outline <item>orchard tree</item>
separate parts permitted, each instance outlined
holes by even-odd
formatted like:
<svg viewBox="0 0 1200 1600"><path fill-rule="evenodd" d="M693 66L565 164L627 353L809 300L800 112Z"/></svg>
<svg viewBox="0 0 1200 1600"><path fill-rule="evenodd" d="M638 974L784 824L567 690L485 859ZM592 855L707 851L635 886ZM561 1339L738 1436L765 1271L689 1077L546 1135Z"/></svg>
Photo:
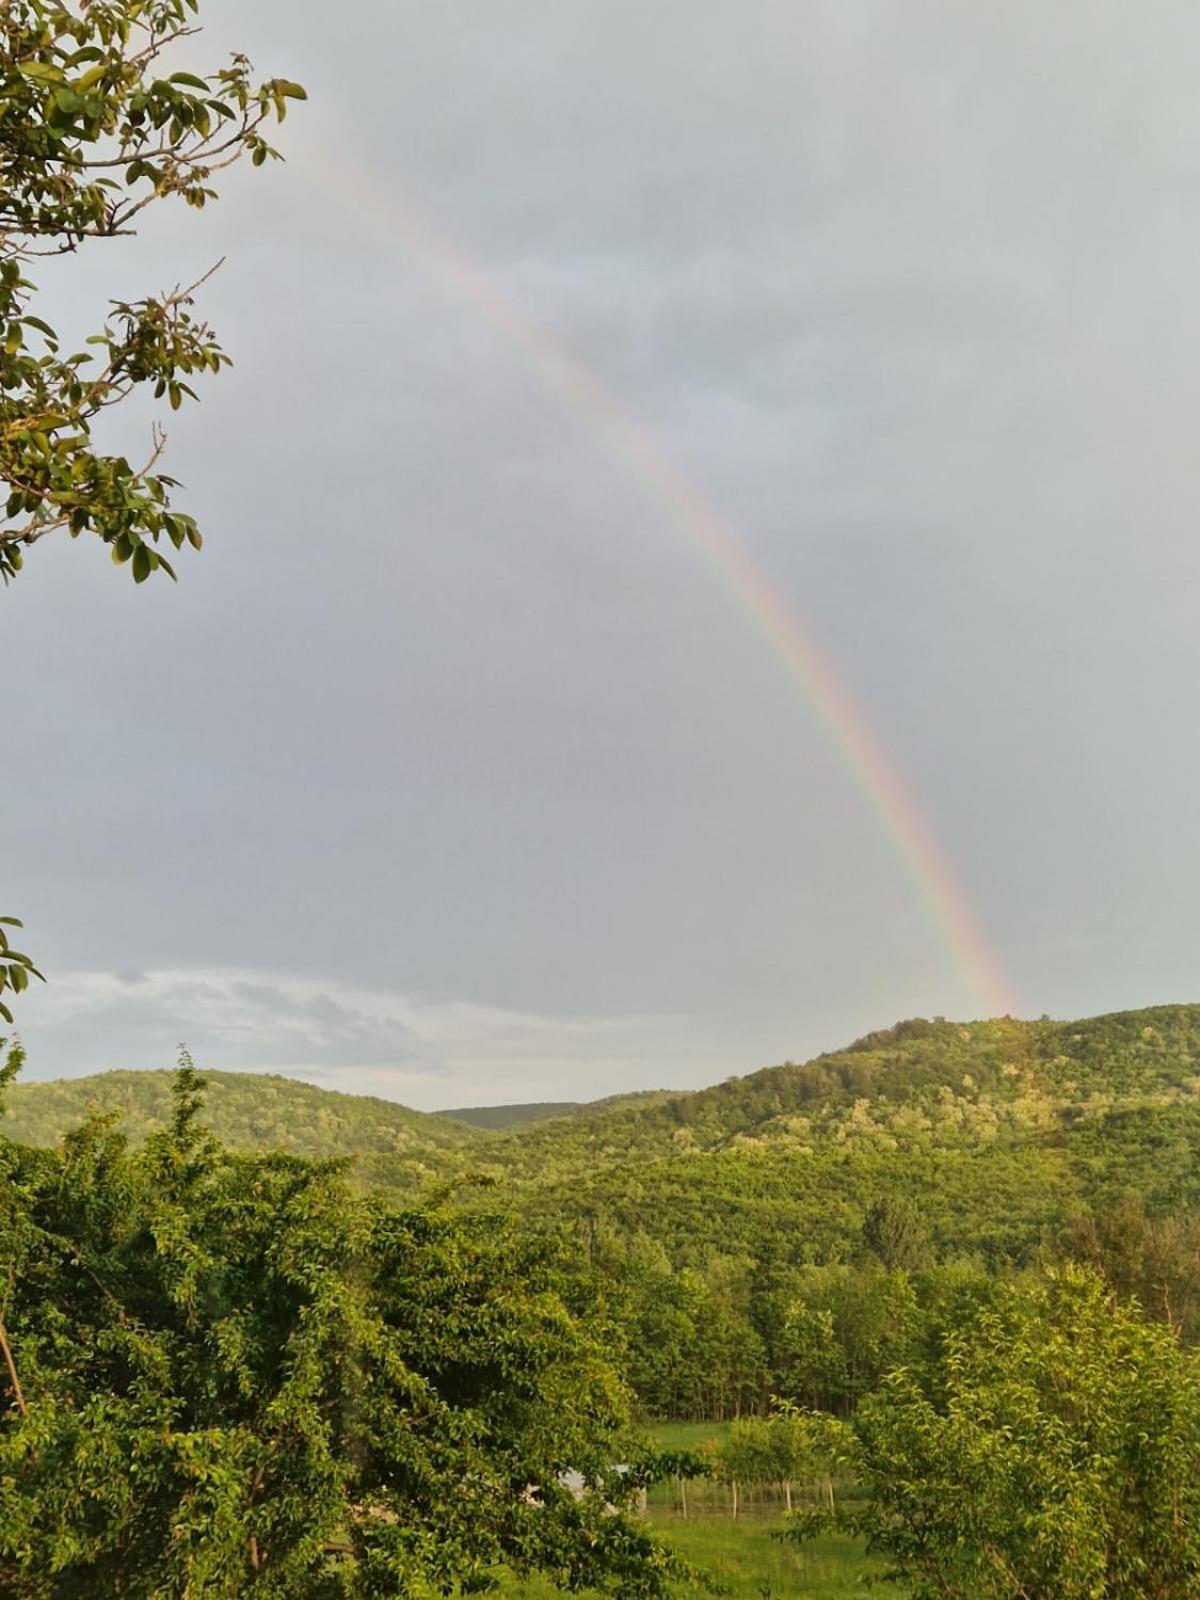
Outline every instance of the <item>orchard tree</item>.
<svg viewBox="0 0 1200 1600"><path fill-rule="evenodd" d="M828 1421L831 1439L841 1430L842 1453L869 1497L864 1510L851 1510L843 1519L891 1564L916 1600L1189 1600L1200 1591L1200 1364L1167 1327L1145 1320L1135 1303L1118 1302L1100 1279L1076 1266L1000 1286L932 1341L929 1359L900 1368L860 1404L851 1428ZM814 1518L795 1525L800 1538L814 1531Z"/></svg>
<svg viewBox="0 0 1200 1600"><path fill-rule="evenodd" d="M826 1429L823 1423L814 1425L812 1418L797 1408L783 1404L767 1417L735 1420L716 1457L715 1468L719 1478L734 1485L734 1512L736 1516L738 1484L778 1484L788 1513L793 1511L793 1487L798 1481L810 1487L820 1480L832 1499L832 1481L821 1448Z"/></svg>
<svg viewBox="0 0 1200 1600"><path fill-rule="evenodd" d="M177 1078L171 1124L133 1151L107 1118L92 1119L52 1153L0 1141L0 1212L6 1261L0 1289L0 1594L26 1600L112 1595L134 1600L314 1600L466 1593L491 1587L500 1568L545 1575L563 1587L658 1600L685 1571L625 1509L659 1470L681 1471L678 1461L657 1462L628 1437L625 1393L597 1341L564 1308L555 1261L540 1241L515 1236L503 1220L428 1207L400 1213L350 1192L343 1162L228 1154L200 1125L202 1082L185 1057Z"/></svg>

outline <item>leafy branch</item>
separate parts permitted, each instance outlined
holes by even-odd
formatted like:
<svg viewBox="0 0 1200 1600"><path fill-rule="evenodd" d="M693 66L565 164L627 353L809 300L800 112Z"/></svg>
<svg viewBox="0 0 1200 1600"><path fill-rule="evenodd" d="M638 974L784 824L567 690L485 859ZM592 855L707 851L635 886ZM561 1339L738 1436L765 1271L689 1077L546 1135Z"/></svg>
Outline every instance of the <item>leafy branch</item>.
<svg viewBox="0 0 1200 1600"><path fill-rule="evenodd" d="M263 134L265 123L284 120L289 102L305 98L303 87L285 78L254 81L250 60L239 52L216 72L165 71L165 54L196 36L197 0L93 0L76 10L54 0L11 0L0 16L0 483L8 489L0 510L0 577L7 583L22 569L25 551L53 531L96 534L139 583L160 569L174 579L175 569L158 545L201 547L196 521L170 504L177 481L157 469L167 438L156 421L144 463L94 448L93 427L99 415L144 388L175 410L197 395L189 379L229 364L212 328L194 315L194 295L215 268L191 284L139 300L114 302L109 316L81 350L64 354L55 328L32 309L38 290L28 271L37 256L75 251L85 240L126 235L141 212L156 200L176 197L198 209L217 197L211 179L246 155L256 167L279 155Z"/></svg>
<svg viewBox="0 0 1200 1600"><path fill-rule="evenodd" d="M29 956L12 947L5 929L9 927L23 927L18 918L3 915L0 919L0 996L7 990L15 996L26 991L31 975L45 982L42 972L38 970ZM0 1016L11 1025L13 1021L12 1013L5 1001L0 998ZM17 1071L10 1062L11 1071L7 1068L0 1072L0 1084Z"/></svg>

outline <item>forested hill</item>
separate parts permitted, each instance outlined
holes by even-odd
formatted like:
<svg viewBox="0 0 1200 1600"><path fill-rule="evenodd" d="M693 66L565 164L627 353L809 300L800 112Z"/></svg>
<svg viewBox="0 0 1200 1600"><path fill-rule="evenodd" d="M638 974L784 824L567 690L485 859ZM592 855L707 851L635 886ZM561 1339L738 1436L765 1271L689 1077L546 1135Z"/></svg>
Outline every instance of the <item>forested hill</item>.
<svg viewBox="0 0 1200 1600"><path fill-rule="evenodd" d="M812 1061L769 1068L700 1091L585 1107L569 1118L531 1124L499 1135L475 1154L504 1175L534 1180L551 1175L594 1175L607 1166L649 1163L741 1150L811 1154L823 1147L868 1144L879 1149L985 1146L1001 1138L1039 1136L1125 1107L1200 1102L1200 1006L1165 1006L1071 1022L999 1020L967 1024L917 1019L898 1024Z"/></svg>
<svg viewBox="0 0 1200 1600"><path fill-rule="evenodd" d="M391 1187L399 1170L416 1179L457 1169L457 1154L484 1137L466 1124L410 1109L389 1100L330 1091L280 1076L206 1071L205 1121L225 1142L237 1149L280 1149L314 1157L354 1155L361 1158L366 1175ZM18 1083L4 1093L6 1113L0 1126L5 1136L24 1143L52 1145L91 1111L117 1114L121 1128L136 1139L164 1125L170 1116L171 1071L111 1071L82 1078L44 1083Z"/></svg>
<svg viewBox="0 0 1200 1600"><path fill-rule="evenodd" d="M1144 1129L1146 1113L1186 1120L1200 1110L1200 1006L1167 1006L1071 1022L999 1020L973 1023L909 1020L805 1064L770 1067L701 1091L621 1096L496 1129L479 1128L447 1116L420 1113L383 1100L332 1092L278 1077L209 1072L208 1122L228 1143L240 1148L276 1146L312 1155L357 1154L363 1180L398 1193L411 1192L429 1180L479 1173L523 1189L583 1180L594 1185L605 1171L695 1164L701 1157L813 1157L859 1151L879 1156L942 1150L971 1151L1069 1140L1079 1150L1122 1117ZM17 1086L8 1092L4 1132L26 1143L52 1143L91 1108L119 1111L134 1137L163 1122L171 1074L114 1072L78 1080Z"/></svg>
<svg viewBox="0 0 1200 1600"><path fill-rule="evenodd" d="M1099 1266L1147 1305L1168 1307L1173 1326L1200 1328L1200 1006L1169 1006L1078 1021L904 1022L808 1062L765 1069L700 1091L621 1097L494 1130L276 1078L210 1073L203 1116L233 1146L356 1156L357 1182L402 1203L449 1179L461 1208L508 1209L520 1228L550 1235L551 1255L570 1263L579 1304L603 1303L638 1401L650 1415L722 1417L767 1407L773 1394L845 1409L885 1368L876 1333L895 1324L898 1300L939 1292L959 1274L1001 1275L1069 1255ZM134 1137L165 1121L170 1073L113 1073L67 1083L18 1085L8 1090L3 1132L23 1142L51 1143L93 1106L117 1110Z"/></svg>

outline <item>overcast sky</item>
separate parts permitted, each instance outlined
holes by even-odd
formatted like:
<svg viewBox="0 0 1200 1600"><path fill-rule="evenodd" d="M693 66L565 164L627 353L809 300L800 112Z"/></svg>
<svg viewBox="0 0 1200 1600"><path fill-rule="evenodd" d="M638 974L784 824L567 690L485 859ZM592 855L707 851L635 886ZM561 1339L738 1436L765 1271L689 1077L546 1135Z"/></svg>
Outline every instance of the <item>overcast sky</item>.
<svg viewBox="0 0 1200 1600"><path fill-rule="evenodd" d="M700 1083L835 1045L908 1014L972 1015L979 1004L797 686L599 429L498 331L495 306L570 351L728 524L844 680L915 797L1028 1016L1200 998L1196 415L1200 414L1200 13L1192 4L913 0L456 0L456 4L213 0L199 57L240 47L311 93L282 131L288 167L231 176L219 208L152 219L141 236L46 270L55 316L87 333L107 297L158 290L228 257L203 299L237 364L171 423L170 462L208 541L180 578L135 588L98 545L44 542L5 594L5 898L50 979L20 1009L31 1078L170 1064L181 1039L205 1066L282 1071L427 1107ZM455 285L406 212L488 284L486 301ZM142 412L116 428L131 456L145 445Z"/></svg>

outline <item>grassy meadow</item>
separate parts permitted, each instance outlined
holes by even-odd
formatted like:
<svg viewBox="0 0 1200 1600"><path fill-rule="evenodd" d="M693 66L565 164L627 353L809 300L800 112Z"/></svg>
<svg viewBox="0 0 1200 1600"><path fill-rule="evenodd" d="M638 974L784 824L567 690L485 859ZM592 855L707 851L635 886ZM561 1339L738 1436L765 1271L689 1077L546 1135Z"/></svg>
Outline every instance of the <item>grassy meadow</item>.
<svg viewBox="0 0 1200 1600"><path fill-rule="evenodd" d="M774 1539L771 1532L780 1526L778 1518L711 1516L666 1520L652 1516L657 1531L690 1562L710 1575L719 1593L731 1600L850 1600L863 1594L862 1579L869 1570L879 1570L867 1562L859 1546L845 1537L829 1536L803 1548ZM562 1592L541 1579L523 1580L507 1579L499 1592L509 1600L551 1600ZM887 1593L899 1595L902 1591L889 1587ZM698 1592L681 1588L680 1595Z"/></svg>
<svg viewBox="0 0 1200 1600"><path fill-rule="evenodd" d="M689 1514L685 1521L680 1511L678 1491L671 1485L659 1485L651 1494L647 1511L656 1531L695 1567L710 1575L719 1594L731 1600L847 1600L861 1595L863 1577L881 1569L867 1559L858 1543L843 1536L831 1535L802 1547L772 1537L782 1526L782 1507L767 1498L751 1501L735 1520L728 1513L728 1491L724 1485L694 1481L687 1487ZM730 1430L727 1422L686 1422L656 1423L650 1430L657 1444L665 1450L702 1452L706 1446L724 1444ZM549 1600L561 1592L545 1581L508 1578L499 1593L514 1600ZM900 1595L902 1591L889 1587L886 1593ZM680 1595L697 1592L683 1587Z"/></svg>

